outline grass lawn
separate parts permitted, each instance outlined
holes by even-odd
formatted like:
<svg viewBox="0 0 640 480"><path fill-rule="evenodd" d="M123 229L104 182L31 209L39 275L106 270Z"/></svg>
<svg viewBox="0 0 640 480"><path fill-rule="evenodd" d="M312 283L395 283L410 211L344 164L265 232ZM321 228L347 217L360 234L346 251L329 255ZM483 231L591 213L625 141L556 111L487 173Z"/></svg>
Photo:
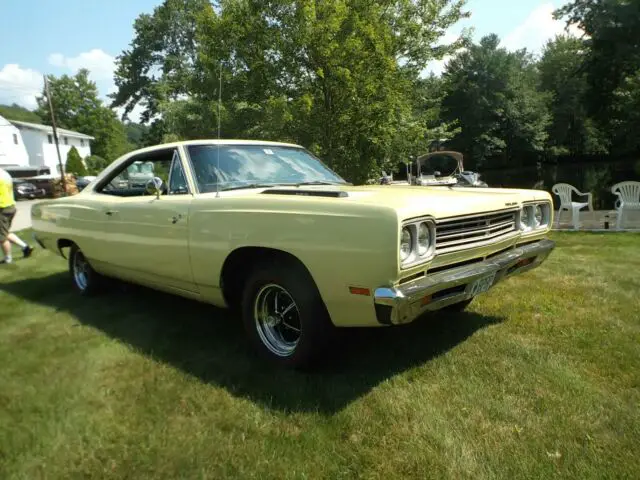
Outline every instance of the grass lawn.
<svg viewBox="0 0 640 480"><path fill-rule="evenodd" d="M214 308L145 289L120 290L95 299L82 299L71 291L64 260L39 249L31 258L0 269L0 479L74 478L211 478L274 479L407 478L640 479L640 234L553 234L559 246L542 267L506 282L475 300L468 312L453 316L432 316L404 328L349 331L343 341L348 348L339 365L314 375L272 370L256 360L245 343L240 322Z"/></svg>

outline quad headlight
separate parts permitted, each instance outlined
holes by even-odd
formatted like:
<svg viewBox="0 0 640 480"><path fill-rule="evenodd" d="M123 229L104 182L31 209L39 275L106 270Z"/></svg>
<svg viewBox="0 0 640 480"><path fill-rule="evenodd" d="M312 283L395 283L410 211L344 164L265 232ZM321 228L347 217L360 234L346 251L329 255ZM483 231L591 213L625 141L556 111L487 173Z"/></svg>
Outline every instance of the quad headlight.
<svg viewBox="0 0 640 480"><path fill-rule="evenodd" d="M431 239L431 235L429 227L425 222L421 222L418 227L417 248L419 256L424 256L428 252L430 245Z"/></svg>
<svg viewBox="0 0 640 480"><path fill-rule="evenodd" d="M525 204L520 211L520 230L527 232L546 228L550 225L551 215L551 205L547 202L542 203L535 203Z"/></svg>
<svg viewBox="0 0 640 480"><path fill-rule="evenodd" d="M429 219L421 219L405 223L402 228L400 235L399 256L401 267L404 268L421 263L430 259L433 255L435 248L435 225L433 221Z"/></svg>
<svg viewBox="0 0 640 480"><path fill-rule="evenodd" d="M413 246L413 239L411 233L410 227L404 227L402 230L400 242L400 260L403 262L407 260L411 254Z"/></svg>

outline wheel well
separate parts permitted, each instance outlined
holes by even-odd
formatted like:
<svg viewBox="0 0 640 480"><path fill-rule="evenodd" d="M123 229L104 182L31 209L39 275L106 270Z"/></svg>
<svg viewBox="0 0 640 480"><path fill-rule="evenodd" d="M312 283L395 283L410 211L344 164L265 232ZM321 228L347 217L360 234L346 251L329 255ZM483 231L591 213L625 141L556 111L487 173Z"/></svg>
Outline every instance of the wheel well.
<svg viewBox="0 0 640 480"><path fill-rule="evenodd" d="M276 249L261 247L242 247L233 251L226 259L222 268L220 282L224 298L228 306L232 308L239 306L241 301L245 282L246 282L253 270L254 266L268 260L275 260L283 262L290 262L299 266L312 278L305 265L295 256L287 252Z"/></svg>
<svg viewBox="0 0 640 480"><path fill-rule="evenodd" d="M70 247L75 244L73 241L66 239L59 239L57 242L57 247L59 251L61 256L64 258L66 258L62 250L64 248Z"/></svg>

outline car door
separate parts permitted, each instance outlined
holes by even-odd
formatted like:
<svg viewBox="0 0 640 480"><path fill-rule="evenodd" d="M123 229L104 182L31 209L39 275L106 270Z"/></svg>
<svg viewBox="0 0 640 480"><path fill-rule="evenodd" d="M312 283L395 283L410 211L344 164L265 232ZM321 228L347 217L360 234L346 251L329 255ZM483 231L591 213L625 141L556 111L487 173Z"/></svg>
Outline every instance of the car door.
<svg viewBox="0 0 640 480"><path fill-rule="evenodd" d="M178 150L174 148L169 150L161 150L147 154L141 159L134 159L133 165L137 162L146 167L133 173L130 167L127 183L120 180L124 194L113 196L107 212L106 233L108 255L107 262L123 276L139 282L191 292L198 292L194 282L190 262L188 239L189 208L193 197L186 180L182 159ZM160 176L166 186L166 193L159 196L145 194L145 176ZM150 175L149 165L153 165L153 173Z"/></svg>

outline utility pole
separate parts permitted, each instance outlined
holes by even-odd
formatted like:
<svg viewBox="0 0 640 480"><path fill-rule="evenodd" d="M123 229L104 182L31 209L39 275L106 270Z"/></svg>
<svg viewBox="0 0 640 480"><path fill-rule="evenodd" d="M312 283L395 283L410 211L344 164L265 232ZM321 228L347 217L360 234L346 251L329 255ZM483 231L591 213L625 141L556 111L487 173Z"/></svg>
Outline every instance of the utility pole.
<svg viewBox="0 0 640 480"><path fill-rule="evenodd" d="M53 135L56 148L60 171L63 189L65 197L67 194L66 181L65 176L64 167L62 163L60 152L56 125L54 112L53 107L53 103L50 92L47 76L43 74L44 80L44 84L50 110L53 131Z"/></svg>

